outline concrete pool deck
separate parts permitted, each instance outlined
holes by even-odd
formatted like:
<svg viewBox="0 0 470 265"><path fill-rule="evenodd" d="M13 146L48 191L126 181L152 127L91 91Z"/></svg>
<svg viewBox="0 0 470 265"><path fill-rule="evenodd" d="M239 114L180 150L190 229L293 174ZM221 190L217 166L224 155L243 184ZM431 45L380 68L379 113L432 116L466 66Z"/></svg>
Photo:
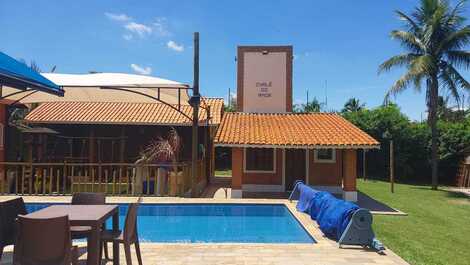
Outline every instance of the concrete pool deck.
<svg viewBox="0 0 470 265"><path fill-rule="evenodd" d="M324 237L314 221L307 215L296 211L295 204L283 199L216 199L194 198L169 198L143 197L142 203L234 203L285 204L293 214L310 234L315 238L317 244L267 244L231 243L141 243L143 263L148 265L161 264L175 265L180 264L241 264L258 264L262 265L277 264L302 265L300 264L336 265L399 264L406 265L406 262L390 250L386 250L384 255L358 247L339 248L337 243ZM62 202L66 203L70 202L71 196L23 196L26 203ZM107 197L107 203L126 203L134 201L138 198L126 197ZM0 264L12 264L12 246L5 248L4 255ZM1 196L0 200L7 200L15 196ZM133 263L137 264L136 256L133 252ZM84 260L87 254L83 254L79 259ZM122 248L120 252L124 256Z"/></svg>

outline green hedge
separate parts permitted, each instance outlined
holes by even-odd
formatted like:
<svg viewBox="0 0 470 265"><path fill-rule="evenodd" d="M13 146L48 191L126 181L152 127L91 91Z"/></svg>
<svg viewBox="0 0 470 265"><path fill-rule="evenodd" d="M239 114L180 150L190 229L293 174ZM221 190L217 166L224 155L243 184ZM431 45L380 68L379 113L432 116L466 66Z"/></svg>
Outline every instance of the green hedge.
<svg viewBox="0 0 470 265"><path fill-rule="evenodd" d="M367 109L355 112L348 112L341 114L347 119L360 128L381 142L381 149L368 152L367 157L367 171L369 176L377 178L388 178L388 162L389 146L388 141L383 138L384 132L388 131L394 140L395 154L395 170L397 179L402 181L413 182L426 182L430 181L430 147L431 143L430 130L426 122L420 122L410 121L406 115L404 115L396 105L390 105L369 110ZM439 172L441 184L454 184L457 166L462 154L463 149L470 146L470 117L458 122L442 121L438 122L440 148L439 149Z"/></svg>

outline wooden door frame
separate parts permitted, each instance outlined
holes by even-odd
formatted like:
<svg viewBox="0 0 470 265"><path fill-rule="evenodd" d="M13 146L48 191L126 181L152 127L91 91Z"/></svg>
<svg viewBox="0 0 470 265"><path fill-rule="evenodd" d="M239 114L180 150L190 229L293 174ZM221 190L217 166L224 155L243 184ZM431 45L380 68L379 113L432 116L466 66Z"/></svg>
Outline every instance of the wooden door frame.
<svg viewBox="0 0 470 265"><path fill-rule="evenodd" d="M287 186L286 179L286 149L288 148L283 148L282 156L283 160L282 182L282 186L284 191L286 192L290 192L290 190L287 190L288 184ZM304 150L305 152L305 172L303 181L307 184L305 185L309 185L309 149L291 149L294 150Z"/></svg>

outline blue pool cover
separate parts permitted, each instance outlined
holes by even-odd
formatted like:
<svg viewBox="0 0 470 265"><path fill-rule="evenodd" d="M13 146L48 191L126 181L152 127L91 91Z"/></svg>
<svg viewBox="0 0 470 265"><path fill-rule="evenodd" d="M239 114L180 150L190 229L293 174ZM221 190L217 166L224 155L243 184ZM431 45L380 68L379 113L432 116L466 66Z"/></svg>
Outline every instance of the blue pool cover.
<svg viewBox="0 0 470 265"><path fill-rule="evenodd" d="M312 220L316 220L322 232L329 238L336 240L336 241L340 239L342 234L345 230L350 221L353 213L360 208L356 204L336 198L330 192L320 191L316 190L304 184L300 183L295 187L299 189L300 195L297 205L297 210L304 212L310 215Z"/></svg>
<svg viewBox="0 0 470 265"><path fill-rule="evenodd" d="M314 243L314 240L284 205L246 204L142 204L139 209L138 216L138 229L140 241L146 242L211 242L215 243L222 242L245 243ZM48 206L43 204L27 204L28 212ZM120 205L120 221L122 227L127 206ZM107 227L111 227L110 221Z"/></svg>

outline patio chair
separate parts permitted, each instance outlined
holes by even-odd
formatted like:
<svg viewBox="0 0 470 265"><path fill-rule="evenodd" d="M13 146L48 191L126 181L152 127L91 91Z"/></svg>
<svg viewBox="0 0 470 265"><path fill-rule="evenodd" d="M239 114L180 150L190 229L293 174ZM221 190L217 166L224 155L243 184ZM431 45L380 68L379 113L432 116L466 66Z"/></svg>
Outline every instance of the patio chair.
<svg viewBox="0 0 470 265"><path fill-rule="evenodd" d="M105 193L82 192L77 193L73 193L71 203L73 205L101 205L105 204L106 198ZM91 232L92 228L89 226L72 226L71 231L72 239L79 239L88 238ZM107 255L109 253L104 253ZM102 228L105 229L105 227ZM107 251L107 249L104 250Z"/></svg>
<svg viewBox="0 0 470 265"><path fill-rule="evenodd" d="M11 200L0 202L0 261L3 253L3 249L5 246L14 244L16 240L17 232L16 220L19 215L23 215L27 214L26 208L24 203L23 198L16 198Z"/></svg>
<svg viewBox="0 0 470 265"><path fill-rule="evenodd" d="M18 234L13 256L13 265L74 265L78 264L78 248L73 246L70 231L70 226L68 216L62 216L50 218L30 218L20 215L18 218Z"/></svg>
<svg viewBox="0 0 470 265"><path fill-rule="evenodd" d="M106 197L104 193L81 192L80 192L78 193L74 193L72 196L71 204L74 205L100 205L105 204Z"/></svg>
<svg viewBox="0 0 470 265"><path fill-rule="evenodd" d="M124 245L125 254L126 260L126 265L132 265L131 252L130 248L133 243L135 245L136 253L139 265L142 265L142 261L139 242L138 236L137 225L137 212L139 203L131 203L129 206L124 225L124 230L122 231L115 232L111 230L104 230L101 236L102 244L104 248L108 247L103 243L112 242L116 242ZM106 259L109 260L109 257L106 256Z"/></svg>

